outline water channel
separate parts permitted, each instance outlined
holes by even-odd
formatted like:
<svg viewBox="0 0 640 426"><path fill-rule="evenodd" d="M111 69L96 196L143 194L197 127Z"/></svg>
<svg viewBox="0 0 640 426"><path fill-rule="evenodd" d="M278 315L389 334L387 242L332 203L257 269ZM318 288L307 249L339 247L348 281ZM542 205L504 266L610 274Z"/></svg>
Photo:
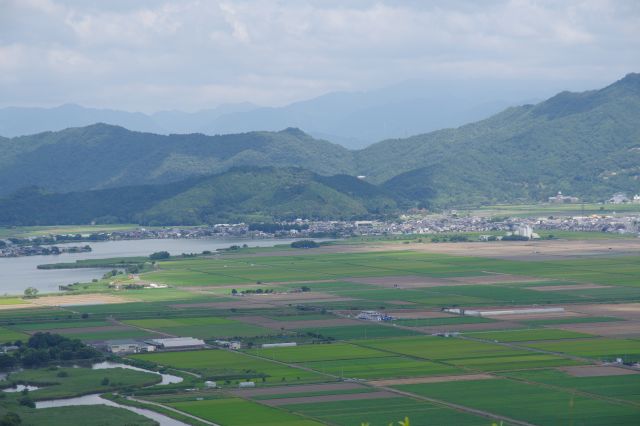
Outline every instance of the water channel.
<svg viewBox="0 0 640 426"><path fill-rule="evenodd" d="M52 400L36 401L36 409L46 408L85 405L105 405L125 409L141 415L157 422L162 426L188 426L187 424L151 410L133 407L117 403L113 401L102 398L99 394L90 394L77 397ZM120 363L106 361L99 363L93 364L91 369L102 369L119 368L130 369L158 375L162 376L162 381L154 386L166 385L181 382L183 378L175 375L160 373ZM22 389L12 388L7 388L14 392L21 391L25 385L18 385ZM4 391L9 392L6 388Z"/></svg>

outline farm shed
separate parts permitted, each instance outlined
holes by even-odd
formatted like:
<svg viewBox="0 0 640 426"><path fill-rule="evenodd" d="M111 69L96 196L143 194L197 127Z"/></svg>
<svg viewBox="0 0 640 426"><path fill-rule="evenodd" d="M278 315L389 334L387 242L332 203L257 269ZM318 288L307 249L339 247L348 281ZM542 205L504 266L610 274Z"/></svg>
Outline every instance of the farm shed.
<svg viewBox="0 0 640 426"><path fill-rule="evenodd" d="M205 346L205 342L203 340L191 337L180 337L176 338L165 338L153 339L146 341L159 349L183 349L202 348Z"/></svg>
<svg viewBox="0 0 640 426"><path fill-rule="evenodd" d="M155 351L156 347L152 344L151 344L130 339L126 339L122 340L111 340L106 342L106 347L108 351L115 354L136 353L140 353L151 352Z"/></svg>

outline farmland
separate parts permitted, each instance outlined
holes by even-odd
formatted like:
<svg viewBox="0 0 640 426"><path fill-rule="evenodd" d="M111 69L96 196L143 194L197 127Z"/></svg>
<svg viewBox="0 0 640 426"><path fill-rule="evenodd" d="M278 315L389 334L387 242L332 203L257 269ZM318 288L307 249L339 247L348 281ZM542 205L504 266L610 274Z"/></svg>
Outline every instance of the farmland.
<svg viewBox="0 0 640 426"><path fill-rule="evenodd" d="M104 347L123 338L140 342L151 338L188 337L203 339L204 347L114 356L115 360L181 376L184 381L167 385L156 384L159 378L140 371L110 371L109 385L101 385L105 372L56 365L10 373L10 381L47 385L29 393L32 399L54 398L89 392L118 393L121 401L169 414L188 424L200 426L208 421L223 425L284 424L385 425L409 417L412 425L458 424L462 425L519 424L580 424L587 425L632 424L639 416L640 370L631 364L640 361L640 255L625 249L616 254L616 244L629 244L629 239L589 240L583 249L578 240L536 242L536 250L555 254L539 258L516 243L509 247L485 243L401 244L381 237L373 242L362 241L324 246L321 251L284 248L244 249L208 256L175 257L158 261L150 271L141 273L134 280L166 284L168 288L146 289L125 287L134 279L123 274L112 279L119 289L100 280L76 295L50 296L29 300L12 297L0 302L0 343L23 341L41 330ZM366 309L394 318L388 321L370 321L357 318ZM448 306L487 312L487 317L447 312ZM218 339L238 342L240 350L219 347ZM0 407L18 403L17 395L0 402ZM45 411L21 409L25 419ZM240 388L240 382L254 382L251 388ZM282 342L282 347L261 347Z"/></svg>
<svg viewBox="0 0 640 426"><path fill-rule="evenodd" d="M407 385L399 386L400 389L419 395L450 401L480 409L502 414L511 418L520 419L536 424L566 424L573 422L577 424L590 425L606 424L631 425L636 424L640 411L640 407L612 404L597 399L580 396L568 392L556 390L504 379L445 383L425 385Z"/></svg>
<svg viewBox="0 0 640 426"><path fill-rule="evenodd" d="M176 352L157 354L136 355L132 358L148 361L166 366L193 371L213 380L225 380L252 379L267 383L320 381L324 378L319 374L305 370L299 369L238 353L220 350L204 350L200 351Z"/></svg>
<svg viewBox="0 0 640 426"><path fill-rule="evenodd" d="M299 416L244 400L238 398L204 401L178 402L170 405L174 407L208 420L231 426L254 426L262 425L269 426L313 426L320 425L320 423Z"/></svg>

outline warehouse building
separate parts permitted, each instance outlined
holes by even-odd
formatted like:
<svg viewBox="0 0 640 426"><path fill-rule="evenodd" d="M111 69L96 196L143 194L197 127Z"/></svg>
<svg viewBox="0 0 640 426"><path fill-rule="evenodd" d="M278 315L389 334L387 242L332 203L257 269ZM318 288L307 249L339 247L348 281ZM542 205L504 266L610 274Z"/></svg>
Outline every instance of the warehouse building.
<svg viewBox="0 0 640 426"><path fill-rule="evenodd" d="M443 310L446 312L461 315L481 317L486 317L506 315L523 315L538 314L559 313L564 312L564 308L560 307L553 307L551 308L529 308L519 309L497 310L489 310L485 311L471 310L460 308L449 308Z"/></svg>
<svg viewBox="0 0 640 426"><path fill-rule="evenodd" d="M144 342L131 339L125 339L123 340L112 340L105 342L107 351L116 354L122 354L141 353L152 352L156 350L156 346L152 344Z"/></svg>
<svg viewBox="0 0 640 426"><path fill-rule="evenodd" d="M154 346L158 349L172 350L191 349L204 348L206 344L203 340L191 337L178 337L176 338L165 338L153 339L146 341L148 343Z"/></svg>

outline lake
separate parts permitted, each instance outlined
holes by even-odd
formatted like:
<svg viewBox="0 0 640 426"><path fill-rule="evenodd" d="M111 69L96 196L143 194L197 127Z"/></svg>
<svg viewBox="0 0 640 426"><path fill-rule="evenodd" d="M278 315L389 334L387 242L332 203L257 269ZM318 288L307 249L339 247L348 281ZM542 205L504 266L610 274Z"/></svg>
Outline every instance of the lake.
<svg viewBox="0 0 640 426"><path fill-rule="evenodd" d="M167 251L174 256L184 253L200 253L206 250L214 252L218 249L227 248L232 245L239 245L246 244L252 247L269 247L279 244L290 244L295 239L258 239L254 240L242 239L150 239L144 240L109 241L98 242L61 244L57 246L89 244L94 251L87 253L66 253L58 255L9 258L0 258L0 293L9 295L22 294L26 287L35 287L42 293L58 292L58 285L65 285L77 282L89 282L95 278L100 278L106 270L90 268L84 269L37 270L37 265L49 263L73 262L84 259L96 259L118 257L147 256L154 252L161 251Z"/></svg>

